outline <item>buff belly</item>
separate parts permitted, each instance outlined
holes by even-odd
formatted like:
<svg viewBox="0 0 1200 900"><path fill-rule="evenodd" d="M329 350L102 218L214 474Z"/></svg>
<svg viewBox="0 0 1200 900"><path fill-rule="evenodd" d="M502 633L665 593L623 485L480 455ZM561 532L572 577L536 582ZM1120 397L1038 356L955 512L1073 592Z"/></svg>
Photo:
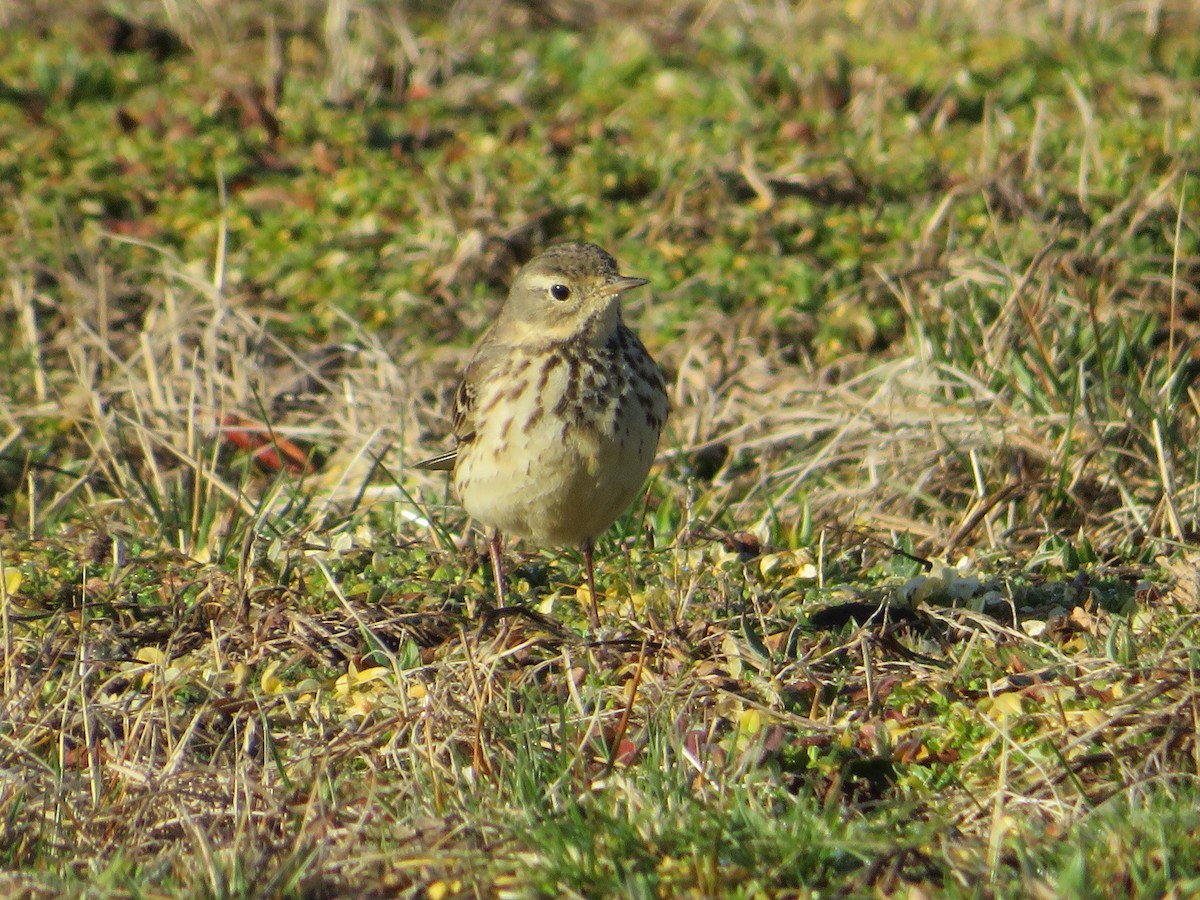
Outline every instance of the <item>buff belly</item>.
<svg viewBox="0 0 1200 900"><path fill-rule="evenodd" d="M627 509L642 488L656 452L659 430L666 411L665 397L641 398L630 392L622 399L621 382L606 381L607 392L568 403L567 365L553 371L540 391L527 390L498 397L504 378L491 381L492 397L485 392L477 399L480 411L503 409L503 415L480 415L474 440L460 449L454 484L465 510L484 525L543 546L579 545L600 535ZM560 414L550 412L564 406Z"/></svg>

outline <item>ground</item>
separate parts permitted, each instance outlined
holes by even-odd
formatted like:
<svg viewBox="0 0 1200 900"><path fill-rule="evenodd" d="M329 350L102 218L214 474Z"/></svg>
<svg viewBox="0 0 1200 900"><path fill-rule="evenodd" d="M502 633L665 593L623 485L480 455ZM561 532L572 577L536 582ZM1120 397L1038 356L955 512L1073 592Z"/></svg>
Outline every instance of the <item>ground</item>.
<svg viewBox="0 0 1200 900"><path fill-rule="evenodd" d="M79 2L0 5L0 888L11 897L656 896L1186 896L1200 892L1199 432L1198 427L1200 15L1189 2L932 3L466 2ZM673 411L645 494L598 544L601 633L588 633L581 557L569 548L509 547L515 614L496 615L483 542L440 476L410 466L446 448L455 381L520 262L566 238L597 241L651 286L628 296L625 313L668 375Z"/></svg>

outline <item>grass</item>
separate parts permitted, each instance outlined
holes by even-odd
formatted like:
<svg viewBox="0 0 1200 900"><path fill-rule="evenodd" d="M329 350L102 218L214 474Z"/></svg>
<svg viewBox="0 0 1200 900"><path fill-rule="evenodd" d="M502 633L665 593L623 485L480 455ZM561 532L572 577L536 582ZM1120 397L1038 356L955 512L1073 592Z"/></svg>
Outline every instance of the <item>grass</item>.
<svg viewBox="0 0 1200 900"><path fill-rule="evenodd" d="M1188 4L1036 4L620 4L258 4L100 3L0 6L0 886L12 896L1188 896L1200 888L1196 534L1200 517L1196 340L1198 17ZM514 546L512 592L528 605L498 641L483 549L442 479L405 466L443 445L454 381L520 261L566 236L599 241L653 285L626 310L671 381L673 414L645 497L599 543L604 640L586 640L576 553Z"/></svg>

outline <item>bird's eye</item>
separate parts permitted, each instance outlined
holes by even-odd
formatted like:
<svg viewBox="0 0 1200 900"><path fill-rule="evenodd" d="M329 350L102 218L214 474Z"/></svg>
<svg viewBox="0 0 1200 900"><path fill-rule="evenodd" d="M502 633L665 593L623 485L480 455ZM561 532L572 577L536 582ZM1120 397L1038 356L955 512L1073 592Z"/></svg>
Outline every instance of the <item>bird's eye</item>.
<svg viewBox="0 0 1200 900"><path fill-rule="evenodd" d="M571 296L571 289L567 286L560 283L556 283L551 286L549 290L550 295L557 301L565 301Z"/></svg>

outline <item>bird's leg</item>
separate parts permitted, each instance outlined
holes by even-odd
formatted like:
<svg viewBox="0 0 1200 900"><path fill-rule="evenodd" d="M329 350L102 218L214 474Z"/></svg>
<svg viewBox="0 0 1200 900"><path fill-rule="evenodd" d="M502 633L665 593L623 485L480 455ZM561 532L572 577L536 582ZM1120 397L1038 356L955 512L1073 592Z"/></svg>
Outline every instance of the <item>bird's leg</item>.
<svg viewBox="0 0 1200 900"><path fill-rule="evenodd" d="M594 573L594 539L588 538L583 543L582 547L585 563L587 583L589 591L590 606L589 610L592 630L598 632L600 628L600 624Z"/></svg>
<svg viewBox="0 0 1200 900"><path fill-rule="evenodd" d="M503 608L506 604L505 578L502 555L503 547L500 531L494 530L487 544L492 567L498 609Z"/></svg>

